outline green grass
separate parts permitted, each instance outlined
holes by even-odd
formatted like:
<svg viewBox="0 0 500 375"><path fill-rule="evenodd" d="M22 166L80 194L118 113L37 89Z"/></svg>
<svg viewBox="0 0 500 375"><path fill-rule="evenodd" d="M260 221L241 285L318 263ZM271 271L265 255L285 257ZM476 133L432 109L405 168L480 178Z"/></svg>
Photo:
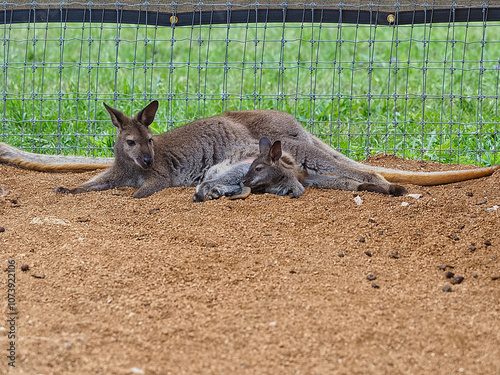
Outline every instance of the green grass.
<svg viewBox="0 0 500 375"><path fill-rule="evenodd" d="M11 144L38 152L110 156L114 130L102 101L129 114L134 113L154 98L161 101L153 131L160 133L200 117L210 116L229 110L261 108L283 110L297 117L306 128L351 157L361 160L370 154L385 152L409 158L487 165L498 164L500 144L499 126L500 24L494 23L484 28L482 24L456 25L440 24L398 28L331 24L248 25L164 28L129 25L66 24L4 25L0 34L4 41L0 54L3 71L2 140Z"/></svg>

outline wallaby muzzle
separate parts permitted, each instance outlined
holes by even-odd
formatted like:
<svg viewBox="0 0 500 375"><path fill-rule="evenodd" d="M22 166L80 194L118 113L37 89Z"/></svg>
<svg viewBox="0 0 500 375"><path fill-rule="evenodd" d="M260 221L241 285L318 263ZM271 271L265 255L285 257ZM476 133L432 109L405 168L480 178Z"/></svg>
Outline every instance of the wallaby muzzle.
<svg viewBox="0 0 500 375"><path fill-rule="evenodd" d="M146 153L148 154L145 154L135 160L138 165L143 169L148 169L152 167L153 163L154 160L152 155L150 153Z"/></svg>

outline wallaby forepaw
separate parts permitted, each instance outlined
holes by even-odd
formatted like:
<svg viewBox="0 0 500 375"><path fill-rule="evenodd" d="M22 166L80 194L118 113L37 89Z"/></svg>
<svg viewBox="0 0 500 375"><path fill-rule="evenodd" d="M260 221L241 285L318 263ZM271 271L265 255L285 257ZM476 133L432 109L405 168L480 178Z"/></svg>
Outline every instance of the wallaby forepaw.
<svg viewBox="0 0 500 375"><path fill-rule="evenodd" d="M69 194L72 192L68 189L63 187L59 187L55 189L54 188L54 192L60 194Z"/></svg>
<svg viewBox="0 0 500 375"><path fill-rule="evenodd" d="M211 189L207 195L210 200L220 199L219 198L224 195L215 187Z"/></svg>
<svg viewBox="0 0 500 375"><path fill-rule="evenodd" d="M201 193L198 192L193 195L193 202L196 203L204 202L205 198Z"/></svg>

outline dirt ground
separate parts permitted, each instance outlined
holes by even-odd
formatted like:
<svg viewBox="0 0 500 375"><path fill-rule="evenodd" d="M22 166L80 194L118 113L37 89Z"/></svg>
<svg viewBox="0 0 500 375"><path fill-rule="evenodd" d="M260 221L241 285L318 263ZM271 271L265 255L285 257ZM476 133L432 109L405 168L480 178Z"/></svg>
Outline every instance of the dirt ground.
<svg viewBox="0 0 500 375"><path fill-rule="evenodd" d="M11 191L0 200L0 252L2 256L1 373L44 374L472 374L500 374L500 208L500 172L482 179L434 187L407 186L409 193L423 196L391 197L365 192L359 194L363 204L356 204L353 192L308 189L300 199L255 194L243 201L221 200L192 204L193 188L170 188L140 200L131 198L132 188L70 196L52 193L56 186L72 187L97 174L46 174L0 165L0 182ZM376 165L423 171L463 168L377 156L369 162ZM15 272L15 315L9 314L7 282ZM15 367L8 366L9 342L14 341ZM15 340L8 340L8 333L15 333Z"/></svg>

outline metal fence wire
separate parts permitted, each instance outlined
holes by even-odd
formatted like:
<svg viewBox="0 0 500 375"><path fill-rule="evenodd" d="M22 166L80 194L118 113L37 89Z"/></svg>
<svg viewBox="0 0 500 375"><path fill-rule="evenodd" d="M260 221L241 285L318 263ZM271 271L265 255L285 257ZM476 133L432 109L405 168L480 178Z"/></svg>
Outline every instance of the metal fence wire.
<svg viewBox="0 0 500 375"><path fill-rule="evenodd" d="M454 163L498 164L500 144L498 103L500 82L500 5L493 1L461 0L336 0L326 1L270 0L263 2L252 0L178 2L93 0L88 2L33 2L7 0L0 4L1 71L1 139L17 147L36 152L88 155L110 155L115 132L102 103L106 103L130 115L155 98L161 103L153 128L154 132L163 132L200 117L207 117L227 111L258 108L283 110L295 116L307 129L350 157L361 159L377 153Z"/></svg>

